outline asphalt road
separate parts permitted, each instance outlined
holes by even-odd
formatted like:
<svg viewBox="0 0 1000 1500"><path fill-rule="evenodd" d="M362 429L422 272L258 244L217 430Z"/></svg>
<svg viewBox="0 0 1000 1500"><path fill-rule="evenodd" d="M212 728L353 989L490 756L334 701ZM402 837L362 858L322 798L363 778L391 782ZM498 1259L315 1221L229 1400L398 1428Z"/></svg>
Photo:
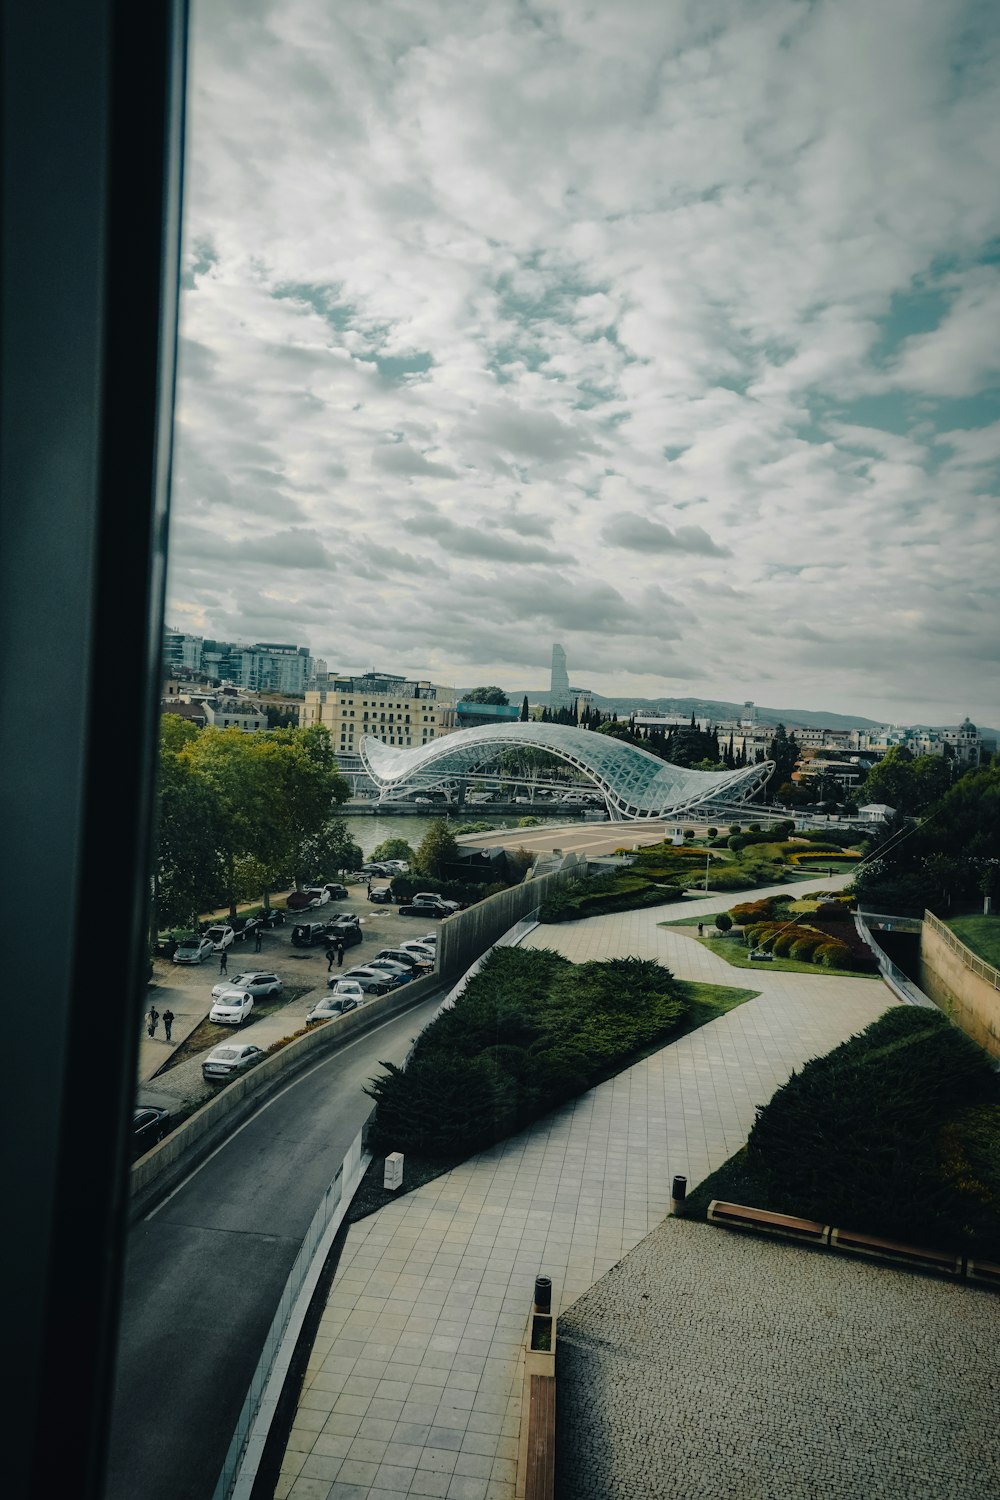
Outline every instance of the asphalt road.
<svg viewBox="0 0 1000 1500"><path fill-rule="evenodd" d="M277 1095L150 1216L133 1227L129 1242L106 1500L199 1500L212 1494L268 1328L303 1237L321 1197L372 1105L361 1089L383 1058L399 1063L440 1002L440 994L360 1037Z"/></svg>

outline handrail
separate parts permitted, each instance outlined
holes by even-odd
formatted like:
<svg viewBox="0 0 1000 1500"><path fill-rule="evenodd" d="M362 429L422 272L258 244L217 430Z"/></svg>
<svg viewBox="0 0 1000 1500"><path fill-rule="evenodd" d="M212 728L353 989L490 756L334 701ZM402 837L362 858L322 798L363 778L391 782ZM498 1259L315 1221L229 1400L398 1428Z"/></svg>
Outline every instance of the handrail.
<svg viewBox="0 0 1000 1500"><path fill-rule="evenodd" d="M946 924L929 911L925 911L923 920L957 955L966 967L992 985L994 989L1000 991L1000 971L972 952L952 931Z"/></svg>
<svg viewBox="0 0 1000 1500"><path fill-rule="evenodd" d="M875 940L868 926L869 922L884 924L887 930L919 931L921 924L911 919L899 919L892 917L881 917L858 910L854 915L855 929L870 949L875 957L884 980L903 1003L933 1009L933 1002L890 958ZM907 928L900 928L896 925L900 921L908 921L914 924Z"/></svg>

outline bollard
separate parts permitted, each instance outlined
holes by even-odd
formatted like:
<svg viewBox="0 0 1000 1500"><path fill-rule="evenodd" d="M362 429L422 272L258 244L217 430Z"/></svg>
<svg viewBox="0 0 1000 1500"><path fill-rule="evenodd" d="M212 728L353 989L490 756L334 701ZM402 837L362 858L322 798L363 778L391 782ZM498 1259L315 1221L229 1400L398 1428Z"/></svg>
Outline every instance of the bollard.
<svg viewBox="0 0 1000 1500"><path fill-rule="evenodd" d="M686 1199L686 1192L687 1178L682 1175L674 1175L671 1193L671 1213L676 1215Z"/></svg>
<svg viewBox="0 0 1000 1500"><path fill-rule="evenodd" d="M549 1314L551 1310L551 1279L545 1276L536 1276L535 1281L534 1302L535 1312L541 1314Z"/></svg>

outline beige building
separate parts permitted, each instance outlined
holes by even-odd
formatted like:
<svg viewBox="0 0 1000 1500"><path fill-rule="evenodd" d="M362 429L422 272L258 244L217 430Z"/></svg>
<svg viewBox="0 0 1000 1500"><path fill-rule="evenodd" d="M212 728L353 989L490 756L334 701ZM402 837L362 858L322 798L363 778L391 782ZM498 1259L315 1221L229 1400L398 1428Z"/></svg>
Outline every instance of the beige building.
<svg viewBox="0 0 1000 1500"><path fill-rule="evenodd" d="M370 735L392 746L415 748L454 730L456 726L455 690L425 681L414 681L388 674L371 672L357 677L329 674L324 687L306 692L301 723L305 728L320 723L330 731L335 753L340 757L356 756L363 736Z"/></svg>

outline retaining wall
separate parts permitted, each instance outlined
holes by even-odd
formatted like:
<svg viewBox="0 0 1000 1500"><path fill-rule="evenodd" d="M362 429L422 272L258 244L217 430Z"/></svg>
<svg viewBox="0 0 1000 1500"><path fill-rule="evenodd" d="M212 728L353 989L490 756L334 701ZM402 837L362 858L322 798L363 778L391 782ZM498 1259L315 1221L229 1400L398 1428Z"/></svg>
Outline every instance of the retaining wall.
<svg viewBox="0 0 1000 1500"><path fill-rule="evenodd" d="M439 929L437 947L437 964L440 975L445 978L464 972L521 919L540 906L554 889L585 870L587 859L570 854L564 856L561 870L528 880L488 898L472 907L443 921Z"/></svg>
<svg viewBox="0 0 1000 1500"><path fill-rule="evenodd" d="M927 911L923 922L920 953L920 986L949 1017L976 1042L994 1057L1000 1059L1000 973L962 944L952 931Z"/></svg>
<svg viewBox="0 0 1000 1500"><path fill-rule="evenodd" d="M431 974L374 1000L335 1021L326 1022L280 1049L242 1077L222 1087L221 1091L132 1167L130 1183L130 1218L132 1222L144 1215L207 1155L265 1102L302 1070L336 1052L349 1041L428 998L442 984L437 974Z"/></svg>

